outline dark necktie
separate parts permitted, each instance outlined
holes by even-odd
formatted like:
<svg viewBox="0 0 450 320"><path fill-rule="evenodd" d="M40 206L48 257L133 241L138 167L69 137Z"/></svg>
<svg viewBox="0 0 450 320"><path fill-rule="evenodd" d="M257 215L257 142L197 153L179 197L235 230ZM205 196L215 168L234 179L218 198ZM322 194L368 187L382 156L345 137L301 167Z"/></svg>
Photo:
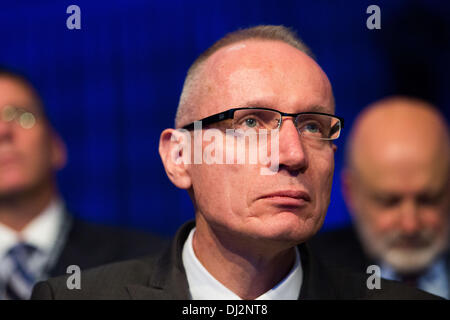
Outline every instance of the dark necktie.
<svg viewBox="0 0 450 320"><path fill-rule="evenodd" d="M5 257L5 259L10 260L6 262L11 265L11 271L9 275L4 281L5 285L3 294L5 299L10 300L22 300L30 298L32 289L37 277L33 273L30 264L30 258L37 249L34 246L21 242L11 248Z"/></svg>

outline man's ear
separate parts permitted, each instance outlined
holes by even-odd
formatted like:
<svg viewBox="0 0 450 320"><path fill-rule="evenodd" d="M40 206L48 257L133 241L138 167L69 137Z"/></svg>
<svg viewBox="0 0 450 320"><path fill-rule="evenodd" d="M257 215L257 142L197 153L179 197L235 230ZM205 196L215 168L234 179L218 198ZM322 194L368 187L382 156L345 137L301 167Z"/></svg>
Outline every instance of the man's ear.
<svg viewBox="0 0 450 320"><path fill-rule="evenodd" d="M51 158L52 166L55 170L59 170L63 168L66 164L67 162L67 149L65 144L61 137L53 130L52 129L50 133L51 149Z"/></svg>
<svg viewBox="0 0 450 320"><path fill-rule="evenodd" d="M189 189L192 184L191 177L188 169L191 158L190 155L191 146L190 141L190 133L181 131L174 129L165 129L161 134L159 144L159 153L161 158L167 175L173 184L179 188L184 189Z"/></svg>

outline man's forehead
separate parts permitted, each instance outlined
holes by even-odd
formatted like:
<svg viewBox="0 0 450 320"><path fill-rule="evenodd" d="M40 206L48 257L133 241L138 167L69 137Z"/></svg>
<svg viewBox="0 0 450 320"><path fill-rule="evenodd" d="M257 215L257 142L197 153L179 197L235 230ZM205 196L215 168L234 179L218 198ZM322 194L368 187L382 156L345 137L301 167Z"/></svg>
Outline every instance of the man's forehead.
<svg viewBox="0 0 450 320"><path fill-rule="evenodd" d="M380 134L380 139L375 138L371 139L360 140L355 147L355 152L352 160L354 168L364 183L382 191L389 191L400 193L409 191L412 192L418 192L427 189L440 188L449 177L449 173L450 165L448 152L442 149L436 141L429 141L430 147L424 147L420 148L420 144L411 143L410 139L386 139Z"/></svg>
<svg viewBox="0 0 450 320"><path fill-rule="evenodd" d="M247 47L248 46L244 43L236 43L232 45L231 45L224 50L227 52L241 50Z"/></svg>
<svg viewBox="0 0 450 320"><path fill-rule="evenodd" d="M224 68L233 69L247 67L257 67L262 63L271 64L284 62L294 66L299 64L304 65L315 65L320 69L312 58L303 52L284 42L277 40L253 39L249 39L234 43L219 49L208 58L205 62L205 66L219 72L225 72Z"/></svg>
<svg viewBox="0 0 450 320"><path fill-rule="evenodd" d="M403 101L398 102L393 101L388 103L381 103L367 109L359 118L354 126L351 138L352 149L355 159L360 157L363 162L374 161L389 163L399 162L410 163L426 163L430 165L440 158L448 158L449 143L446 125L433 110L412 104L408 105Z"/></svg>
<svg viewBox="0 0 450 320"><path fill-rule="evenodd" d="M230 45L219 50L206 61L203 70L203 96L208 98L203 100L212 107L204 111L202 116L225 110L231 107L245 106L251 101L259 101L266 104L265 107L274 107L287 104L294 105L302 94L309 99L314 98L319 99L312 105L323 105L328 112L334 112L333 108L331 86L325 74L313 59L297 49L280 41L270 41L251 40ZM212 102L217 103L211 106Z"/></svg>

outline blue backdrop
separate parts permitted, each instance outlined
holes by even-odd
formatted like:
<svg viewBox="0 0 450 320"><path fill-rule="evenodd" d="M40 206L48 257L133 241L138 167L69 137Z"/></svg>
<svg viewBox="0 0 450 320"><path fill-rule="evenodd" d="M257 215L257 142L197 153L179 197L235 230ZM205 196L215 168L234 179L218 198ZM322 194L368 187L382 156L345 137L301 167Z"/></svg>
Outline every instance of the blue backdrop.
<svg viewBox="0 0 450 320"><path fill-rule="evenodd" d="M356 114L367 104L388 94L407 93L419 96L438 104L447 116L450 102L449 26L450 6L448 1L326 1L255 1L233 0L222 1L130 0L105 1L17 0L0 3L0 63L17 69L29 75L42 94L52 121L67 143L69 151L69 163L59 176L61 190L70 208L80 217L104 223L130 226L167 235L173 234L179 225L193 216L193 209L186 192L176 189L166 178L157 150L160 131L172 124L185 73L197 55L226 33L235 29L260 24L283 24L294 28L311 48L333 84L338 114L346 118L346 127L336 155L336 171L331 202L324 228L329 228L348 223L349 219L339 187L339 172L342 162L345 138ZM366 28L367 6L377 4L381 9L381 30L370 30ZM81 30L66 29L67 7L76 3L81 9Z"/></svg>

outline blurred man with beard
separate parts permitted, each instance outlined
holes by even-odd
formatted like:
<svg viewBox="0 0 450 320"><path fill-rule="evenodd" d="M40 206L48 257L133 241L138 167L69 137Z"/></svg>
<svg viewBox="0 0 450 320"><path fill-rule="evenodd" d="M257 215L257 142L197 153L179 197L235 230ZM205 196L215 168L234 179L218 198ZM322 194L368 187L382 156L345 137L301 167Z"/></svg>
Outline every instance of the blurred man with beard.
<svg viewBox="0 0 450 320"><path fill-rule="evenodd" d="M347 161L342 176L344 197L354 219L356 232L348 228L325 233L317 237L312 244L325 259L351 269L365 271L368 266L374 263L380 265L382 277L402 281L434 294L449 299L450 261L448 252L449 236L449 191L450 159L448 127L442 116L427 102L405 97L390 97L373 104L359 116L353 129L347 147Z"/></svg>

